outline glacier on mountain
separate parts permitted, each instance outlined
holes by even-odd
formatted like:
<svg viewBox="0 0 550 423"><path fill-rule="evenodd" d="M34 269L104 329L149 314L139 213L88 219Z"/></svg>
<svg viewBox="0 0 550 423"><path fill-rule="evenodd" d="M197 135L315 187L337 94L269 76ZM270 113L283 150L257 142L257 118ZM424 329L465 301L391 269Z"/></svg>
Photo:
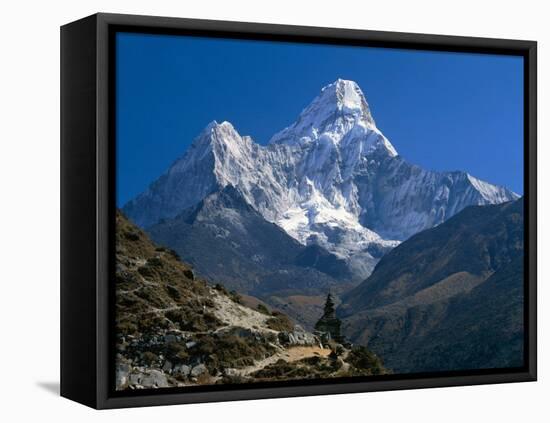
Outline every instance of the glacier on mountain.
<svg viewBox="0 0 550 423"><path fill-rule="evenodd" d="M355 82L339 79L322 89L319 95L302 112L294 123L273 136L267 145L256 144L250 137L240 135L230 122L212 122L201 132L187 152L144 192L124 206L123 210L138 226L147 227L164 218L170 218L199 202L208 195L231 185L237 189L248 203L267 220L278 225L302 244L317 244L347 261L359 279L371 272L380 255L415 233L441 223L467 206L500 203L518 198L518 194L475 178L464 172L438 172L428 171L405 161L377 127L364 94Z"/></svg>

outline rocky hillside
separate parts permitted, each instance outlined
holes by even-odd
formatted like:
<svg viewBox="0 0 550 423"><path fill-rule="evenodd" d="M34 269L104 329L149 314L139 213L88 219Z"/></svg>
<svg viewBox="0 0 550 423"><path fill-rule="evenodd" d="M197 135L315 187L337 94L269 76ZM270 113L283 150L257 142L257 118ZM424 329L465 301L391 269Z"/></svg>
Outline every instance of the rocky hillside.
<svg viewBox="0 0 550 423"><path fill-rule="evenodd" d="M116 327L117 331L116 388L120 390L185 386L201 384L240 383L259 381L380 374L386 372L377 356L362 348L348 348L335 344L322 345L319 339L295 324L285 315L262 306L255 310L244 306L236 292L229 292L221 285L210 286L203 280L197 278L190 267L179 260L177 253L152 243L145 233L129 222L121 213L117 213L116 230Z"/></svg>
<svg viewBox="0 0 550 423"><path fill-rule="evenodd" d="M222 190L207 197L196 206L186 210L173 219L164 219L146 231L155 242L172 247L184 261L191 264L198 274L210 280L222 283L230 289L257 297L277 308L282 308L294 319L307 328L312 328L322 309L314 307L311 313L291 298L296 295L306 296L313 301L317 295L323 296L329 289L338 290L342 279L352 278L344 261L316 245L304 246L290 236L278 226L267 221L247 203L239 192L230 185Z"/></svg>
<svg viewBox="0 0 550 423"><path fill-rule="evenodd" d="M368 279L344 296L338 313L345 318L343 329L346 335L355 342L365 345L383 357L387 365L397 372L409 372L522 366L523 359L523 198L506 204L469 207L439 226L415 235L385 256Z"/></svg>

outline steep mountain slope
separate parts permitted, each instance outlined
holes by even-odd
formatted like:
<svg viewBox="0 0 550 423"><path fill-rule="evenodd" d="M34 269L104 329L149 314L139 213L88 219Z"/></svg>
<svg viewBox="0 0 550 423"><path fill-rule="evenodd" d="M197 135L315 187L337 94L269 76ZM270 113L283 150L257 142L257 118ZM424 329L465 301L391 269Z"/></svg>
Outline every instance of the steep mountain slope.
<svg viewBox="0 0 550 423"><path fill-rule="evenodd" d="M523 198L506 204L469 207L439 226L422 232L412 237L383 257L370 277L359 286L343 296L344 303L339 308L340 315L344 317L344 333L354 341L366 345L384 358L389 367L398 372L402 372L519 366L523 359Z"/></svg>
<svg viewBox="0 0 550 423"><path fill-rule="evenodd" d="M279 307L286 303L283 299L296 294L307 295L323 295L341 279L352 279L344 261L316 246L304 246L291 237L277 225L268 222L244 200L237 190L229 185L222 190L207 197L194 207L188 209L173 219L165 219L146 230L154 241L171 247L201 275L211 280L218 281L230 288L246 294L251 294ZM313 323L305 313L290 306L286 311L307 327L311 327ZM317 318L316 312L312 317Z"/></svg>
<svg viewBox="0 0 550 423"><path fill-rule="evenodd" d="M242 306L237 293L228 293L222 285L208 286L204 280L197 279L189 266L179 261L175 253L152 243L143 232L129 222L121 213L117 213L116 226L116 349L116 390L156 388L224 383L244 383L260 381L381 374L386 372L379 359L369 351L359 348L343 348L336 354L337 345L322 345L318 338L300 328L284 315L278 312L271 313L264 307L261 312Z"/></svg>
<svg viewBox="0 0 550 423"><path fill-rule="evenodd" d="M380 160L373 168L359 168L356 173L362 206L359 221L385 238L404 240L423 230L431 228L445 221L468 206L477 205L499 204L517 199L518 195L504 188L495 186L482 181L464 172L457 171L449 172L437 172L427 171L415 165L410 164L399 156Z"/></svg>
<svg viewBox="0 0 550 423"><path fill-rule="evenodd" d="M209 124L183 156L143 193L124 206L125 213L141 227L149 227L164 218L173 218L184 210L197 204L208 195L230 185L236 188L246 201L268 221L275 223L303 245L315 244L346 260L356 276L362 278L369 274L381 255L415 233L441 223L467 206L500 203L514 199L518 196L506 189L483 182L463 172L435 172L427 171L405 162L376 126L364 95L355 82L340 79L326 87L300 115L294 124L275 135L266 147L257 144L248 137L242 137L229 122Z"/></svg>

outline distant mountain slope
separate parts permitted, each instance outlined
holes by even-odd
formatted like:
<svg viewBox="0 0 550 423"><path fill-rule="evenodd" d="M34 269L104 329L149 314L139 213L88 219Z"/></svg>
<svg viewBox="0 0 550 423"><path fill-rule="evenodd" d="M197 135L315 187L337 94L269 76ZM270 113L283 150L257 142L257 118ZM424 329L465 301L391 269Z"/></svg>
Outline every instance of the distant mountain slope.
<svg viewBox="0 0 550 423"><path fill-rule="evenodd" d="M469 207L439 226L415 235L384 256L368 279L344 296L339 312L344 318L344 333L356 342L366 345L384 358L388 366L397 372L416 372L421 371L520 366L523 358L523 198L517 201L498 205Z"/></svg>
<svg viewBox="0 0 550 423"><path fill-rule="evenodd" d="M339 79L324 88L292 125L275 135L266 146L259 145L249 137L241 136L229 122L213 122L206 127L186 153L144 192L124 206L124 212L141 227L149 227L164 218L174 218L184 210L197 204L207 196L231 184L266 221L275 223L301 243L318 245L348 262L356 277L363 278L369 275L381 255L415 233L439 224L468 206L500 203L516 199L517 195L506 189L479 180L463 172L431 172L410 164L401 158L394 147L376 126L364 94L355 82Z"/></svg>
<svg viewBox="0 0 550 423"><path fill-rule="evenodd" d="M173 249L196 269L197 273L211 280L221 282L229 288L258 297L277 307L283 306L282 298L298 294L305 295L323 295L331 288L339 284L339 280L351 278L351 274L344 261L316 246L303 246L278 226L267 221L244 200L239 192L230 185L222 190L207 197L194 207L185 211L173 219L165 219L146 230L154 241ZM300 311L289 308L287 312L307 327L311 327L314 321ZM311 317L315 320L318 316L314 313Z"/></svg>
<svg viewBox="0 0 550 423"><path fill-rule="evenodd" d="M165 219L146 230L155 241L171 247L194 266L199 273L214 280L222 280L233 288L245 292L256 292L292 289L308 289L309 280L315 278L321 286L314 285L310 288L326 288L335 282L329 274L336 274L345 279L350 277L344 261L318 247L305 247L289 236L278 226L268 222L246 202L238 191L230 186L207 197L196 206L183 212L174 219ZM274 272L280 275L295 272L288 276L277 276L276 280L265 282L263 278Z"/></svg>
<svg viewBox="0 0 550 423"><path fill-rule="evenodd" d="M366 350L359 348L345 348L336 355L328 345L321 346L318 338L296 325L286 316L278 312L271 313L265 307L260 311L242 306L237 293L228 293L222 285L210 286L203 280L197 278L189 266L179 261L174 252L152 243L144 233L128 221L120 212L116 215L116 349L116 390L176 387L225 383L245 383L261 381L381 374L387 372L378 357Z"/></svg>

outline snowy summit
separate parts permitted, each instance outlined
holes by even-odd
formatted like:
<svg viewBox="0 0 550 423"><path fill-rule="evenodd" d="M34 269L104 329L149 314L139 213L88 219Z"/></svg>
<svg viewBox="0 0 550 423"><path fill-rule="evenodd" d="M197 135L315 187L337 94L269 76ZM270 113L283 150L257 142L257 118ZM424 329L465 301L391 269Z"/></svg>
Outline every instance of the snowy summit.
<svg viewBox="0 0 550 423"><path fill-rule="evenodd" d="M350 142L350 138L363 138L370 134L370 143L364 143L363 149L374 149L381 146L387 150L390 155L396 156L397 152L391 144L381 133L377 128L364 94L354 81L339 79L337 81L324 87L319 94L306 109L302 111L295 123L277 134L271 139L270 143L306 143L327 141L337 145L344 141Z"/></svg>
<svg viewBox="0 0 550 423"><path fill-rule="evenodd" d="M249 137L241 136L230 122L211 122L194 141L189 150L143 193L125 205L123 210L138 226L147 227L164 218L170 218L195 205L209 195L231 184L245 200L267 220L278 225L302 244L317 244L347 261L359 278L368 275L381 255L415 233L441 223L467 206L499 203L519 198L514 192L477 179L464 172L430 172L404 161L390 142L376 126L364 93L354 81L339 79L325 87L301 113L293 124L274 135L267 146L258 145Z"/></svg>

